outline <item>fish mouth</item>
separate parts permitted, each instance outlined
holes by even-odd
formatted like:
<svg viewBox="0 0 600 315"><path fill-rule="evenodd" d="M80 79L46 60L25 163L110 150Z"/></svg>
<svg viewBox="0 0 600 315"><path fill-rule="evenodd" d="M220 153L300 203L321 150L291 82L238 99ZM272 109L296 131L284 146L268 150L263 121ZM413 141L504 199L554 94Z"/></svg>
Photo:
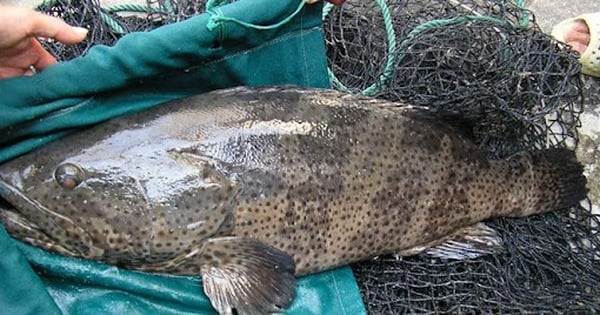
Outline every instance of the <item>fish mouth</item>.
<svg viewBox="0 0 600 315"><path fill-rule="evenodd" d="M77 236L77 241L73 243L73 250L77 256L87 256L91 254L92 244L91 237L85 230L78 226L69 218L48 208L35 199L29 197L19 189L0 178L0 211L5 212L0 214L0 219L5 220L9 220L17 225L22 226L21 231L15 231L16 234L28 234L27 230L32 230L43 235L57 244L61 243L60 237L66 235L72 237ZM11 219L16 215L19 219L19 221Z"/></svg>

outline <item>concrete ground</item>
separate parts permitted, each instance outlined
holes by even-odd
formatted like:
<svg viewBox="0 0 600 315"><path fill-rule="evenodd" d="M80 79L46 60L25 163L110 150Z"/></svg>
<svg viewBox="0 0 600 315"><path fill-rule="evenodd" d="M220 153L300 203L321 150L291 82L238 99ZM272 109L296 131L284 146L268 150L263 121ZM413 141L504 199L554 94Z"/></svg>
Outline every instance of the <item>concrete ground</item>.
<svg viewBox="0 0 600 315"><path fill-rule="evenodd" d="M581 14L596 12L600 11L600 1L596 0L581 0L573 1L551 0L529 0L527 1L529 7L535 14L537 23L541 26L544 31L550 32L553 26L563 20L577 16Z"/></svg>

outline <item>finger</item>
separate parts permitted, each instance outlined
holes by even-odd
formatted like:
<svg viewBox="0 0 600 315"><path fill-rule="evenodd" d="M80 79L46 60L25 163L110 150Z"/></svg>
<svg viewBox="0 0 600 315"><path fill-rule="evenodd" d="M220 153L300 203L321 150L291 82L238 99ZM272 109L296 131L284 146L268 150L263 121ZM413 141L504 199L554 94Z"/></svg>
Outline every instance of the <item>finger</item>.
<svg viewBox="0 0 600 315"><path fill-rule="evenodd" d="M0 79L4 79L12 77L21 76L25 74L27 70L25 69L14 67L0 67Z"/></svg>
<svg viewBox="0 0 600 315"><path fill-rule="evenodd" d="M566 36L565 40L568 42L578 42L582 44L588 45L590 41L591 38L589 33L577 32L571 32Z"/></svg>
<svg viewBox="0 0 600 315"><path fill-rule="evenodd" d="M30 35L49 38L52 38L64 44L75 44L84 40L87 34L88 30L84 28L76 27L71 26L59 18L53 17L37 12L31 12L31 18L25 21L29 22L28 29Z"/></svg>
<svg viewBox="0 0 600 315"><path fill-rule="evenodd" d="M575 21L572 28L572 31L586 33L590 34L589 33L589 28L585 22L581 20L577 20L579 21Z"/></svg>
<svg viewBox="0 0 600 315"><path fill-rule="evenodd" d="M583 44L589 44L590 40L590 34L588 26L582 21L579 21L575 23L565 35L565 42L579 42Z"/></svg>
<svg viewBox="0 0 600 315"><path fill-rule="evenodd" d="M42 70L53 64L57 62L54 56L53 56L43 48L43 47L36 39L31 39L32 41L30 53L34 54L37 58L32 64L33 67L39 70Z"/></svg>

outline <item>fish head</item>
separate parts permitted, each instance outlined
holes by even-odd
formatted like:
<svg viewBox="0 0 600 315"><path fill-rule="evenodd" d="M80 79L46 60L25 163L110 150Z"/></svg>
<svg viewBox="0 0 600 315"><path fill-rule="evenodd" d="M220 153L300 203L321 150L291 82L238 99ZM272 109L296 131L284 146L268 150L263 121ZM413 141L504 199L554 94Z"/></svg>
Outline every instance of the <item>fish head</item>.
<svg viewBox="0 0 600 315"><path fill-rule="evenodd" d="M162 147L140 139L115 148L116 141L104 140L83 148L70 149L68 137L29 154L0 165L0 197L13 207L9 210L0 212L0 218L12 235L48 249L56 249L69 255L92 258L108 254L125 257L139 257L147 261L157 261L174 257L178 253L227 228L237 190L236 183L219 168L218 162L207 158L188 157L182 151L166 145L167 141L156 141Z"/></svg>

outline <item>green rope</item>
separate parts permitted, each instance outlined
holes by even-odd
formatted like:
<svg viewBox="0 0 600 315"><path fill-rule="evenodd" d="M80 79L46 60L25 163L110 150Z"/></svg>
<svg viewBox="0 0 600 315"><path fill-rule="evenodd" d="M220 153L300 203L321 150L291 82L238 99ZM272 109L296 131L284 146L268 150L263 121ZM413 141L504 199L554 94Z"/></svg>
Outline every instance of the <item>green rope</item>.
<svg viewBox="0 0 600 315"><path fill-rule="evenodd" d="M105 8L101 10L100 14L104 22L110 27L112 31L118 34L125 34L129 32L126 29L122 27L120 23L109 14L107 13L130 12L134 12L145 13L149 14L156 13L165 14L171 16L173 12L173 9L169 1L164 2L169 4L166 10L171 10L171 12L166 12L159 8L151 7L147 5L129 4L123 4L115 5Z"/></svg>
<svg viewBox="0 0 600 315"><path fill-rule="evenodd" d="M158 8L147 6L149 5L127 4L122 4L118 5L115 5L105 8L106 11L111 13L124 12L130 12L151 13L161 13L165 14L169 13L162 10ZM166 3L170 3L168 0Z"/></svg>
<svg viewBox="0 0 600 315"><path fill-rule="evenodd" d="M101 10L100 15L102 19L109 28L115 33L120 34L124 34L128 33L128 31L120 25L120 23L111 16L103 11L102 12Z"/></svg>
<svg viewBox="0 0 600 315"><path fill-rule="evenodd" d="M384 0L376 0L380 7L382 12L384 24L385 29L388 35L388 47L387 51L388 55L383 73L379 78L379 81L368 87L361 94L371 96L375 94L380 90L379 86L387 86L388 83L393 73L393 68L396 57L395 50L396 52L396 36L393 23L393 20L388 7Z"/></svg>
<svg viewBox="0 0 600 315"><path fill-rule="evenodd" d="M393 73L393 68L396 57L395 50L396 52L396 37L391 14L390 14L388 6L384 0L375 0L379 6L383 17L384 25L387 35L387 40L388 44L386 65L383 72L379 77L378 81L360 92L360 94L371 96L375 94L379 91L381 86L386 86ZM345 92L351 92L335 75L329 67L328 70L331 84L335 86L338 89ZM330 2L323 8L323 20L328 14L333 6Z"/></svg>
<svg viewBox="0 0 600 315"><path fill-rule="evenodd" d="M509 23L503 20L486 16L476 15L463 15L465 16L454 17L456 18L434 20L424 23L416 27L408 34L406 38L401 45L401 47L405 46L404 44L411 40L419 34L423 32L434 28L438 28L450 25L458 24L475 21L484 22L489 22L495 25L502 26L509 26Z"/></svg>
<svg viewBox="0 0 600 315"><path fill-rule="evenodd" d="M523 0L514 0L515 4L519 10L520 10L522 15L521 18L521 22L519 26L520 27L526 29L530 27L530 23L532 20L532 16L531 12L527 9L526 4Z"/></svg>
<svg viewBox="0 0 600 315"><path fill-rule="evenodd" d="M306 3L304 0L300 0L299 5L295 11L290 15L281 21L277 23L270 25L265 26L249 23L239 20L235 18L228 17L223 15L222 11L215 9L211 9L206 11L212 15L207 24L208 30L212 31L226 22L230 22L238 24L245 27L254 29L259 30L267 30L274 29L286 24L294 18L298 14L299 14L304 7ZM215 2L221 2L224 0L216 0ZM207 10L208 8L208 2L207 4Z"/></svg>
<svg viewBox="0 0 600 315"><path fill-rule="evenodd" d="M513 0L515 5L521 12L521 17L518 25L514 25L504 20L487 16L479 15L472 11L473 15L465 15L448 19L433 20L422 24L414 28L401 43L397 50L396 47L396 38L391 16L387 5L384 0L375 0L380 7L387 35L388 47L388 55L385 67L377 82L368 87L359 93L363 95L371 96L376 94L389 84L393 71L394 62L396 58L402 59L406 53L406 49L410 44L413 39L421 33L428 30L441 27L469 22L487 22L495 25L507 27L528 28L531 20L531 15L526 8L523 0ZM349 88L344 85L335 75L329 67L328 69L331 85L344 92L352 92ZM324 7L322 17L325 19L333 7L330 3ZM455 0L454 2L460 3Z"/></svg>

